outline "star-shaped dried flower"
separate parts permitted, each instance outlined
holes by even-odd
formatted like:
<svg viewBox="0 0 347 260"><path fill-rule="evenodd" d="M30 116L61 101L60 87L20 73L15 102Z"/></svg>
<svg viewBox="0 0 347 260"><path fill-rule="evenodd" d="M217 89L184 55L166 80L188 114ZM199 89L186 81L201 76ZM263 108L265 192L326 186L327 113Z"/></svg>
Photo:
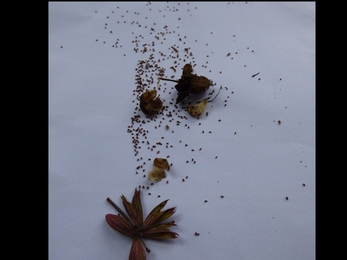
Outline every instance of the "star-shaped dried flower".
<svg viewBox="0 0 347 260"><path fill-rule="evenodd" d="M162 211L168 200L166 200L157 205L149 214L143 222L143 214L140 194L140 190L135 189L135 192L131 203L127 201L124 195L121 196L125 209L128 215L121 209L108 197L107 200L119 213L121 215L107 214L105 217L108 224L114 229L119 232L132 238L133 241L129 256L129 260L146 260L145 248L148 253L151 251L145 246L142 238L165 239L178 238L178 234L169 230L169 228L176 225L174 220L163 223L163 222L175 213L176 207L170 208L166 210Z"/></svg>

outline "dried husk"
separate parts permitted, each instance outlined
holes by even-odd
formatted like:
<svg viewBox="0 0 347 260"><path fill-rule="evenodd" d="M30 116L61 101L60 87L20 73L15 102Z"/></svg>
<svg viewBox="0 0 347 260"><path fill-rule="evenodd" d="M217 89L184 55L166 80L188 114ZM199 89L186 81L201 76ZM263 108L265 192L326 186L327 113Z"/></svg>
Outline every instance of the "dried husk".
<svg viewBox="0 0 347 260"><path fill-rule="evenodd" d="M155 89L152 90L148 89L140 96L140 108L144 114L151 116L160 112L163 106L163 102L161 101L159 97L156 97L157 93Z"/></svg>
<svg viewBox="0 0 347 260"><path fill-rule="evenodd" d="M153 162L153 165L164 169L168 171L170 170L170 167L168 162L167 159L163 158L155 158Z"/></svg>
<svg viewBox="0 0 347 260"><path fill-rule="evenodd" d="M205 98L205 99L195 104L191 105L187 105L187 109L188 113L192 116L198 116L202 114L208 102L208 98Z"/></svg>
<svg viewBox="0 0 347 260"><path fill-rule="evenodd" d="M154 166L152 170L149 172L148 173L148 179L152 181L159 181L163 179L164 178L166 178L166 175L164 169L160 167L156 166Z"/></svg>

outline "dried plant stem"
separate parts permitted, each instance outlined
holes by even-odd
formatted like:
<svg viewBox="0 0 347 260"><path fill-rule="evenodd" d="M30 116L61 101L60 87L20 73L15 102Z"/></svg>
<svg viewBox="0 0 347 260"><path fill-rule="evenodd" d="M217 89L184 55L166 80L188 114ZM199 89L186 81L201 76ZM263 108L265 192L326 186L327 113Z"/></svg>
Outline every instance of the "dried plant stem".
<svg viewBox="0 0 347 260"><path fill-rule="evenodd" d="M180 82L177 80L168 79L164 78L159 78L157 79L163 80L170 81L178 83Z"/></svg>
<svg viewBox="0 0 347 260"><path fill-rule="evenodd" d="M219 89L218 93L216 95L213 99L208 101L208 102L212 102L219 94L222 89L222 85Z"/></svg>
<svg viewBox="0 0 347 260"><path fill-rule="evenodd" d="M124 218L130 222L132 226L134 226L132 222L128 216L112 201L108 196L106 200L120 213Z"/></svg>

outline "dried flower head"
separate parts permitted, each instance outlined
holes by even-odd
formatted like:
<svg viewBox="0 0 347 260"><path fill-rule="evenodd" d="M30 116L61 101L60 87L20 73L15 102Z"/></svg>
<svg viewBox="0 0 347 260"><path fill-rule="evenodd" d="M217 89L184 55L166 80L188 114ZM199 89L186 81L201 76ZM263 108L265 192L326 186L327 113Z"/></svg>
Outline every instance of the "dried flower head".
<svg viewBox="0 0 347 260"><path fill-rule="evenodd" d="M182 77L178 80L174 80L162 78L159 78L159 80L163 80L172 81L177 83L175 87L179 94L176 100L176 104L180 102L186 98L190 93L194 94L206 91L212 84L212 81L204 76L197 76L196 74L192 74L193 70L193 68L191 64L186 64L183 68Z"/></svg>
<svg viewBox="0 0 347 260"><path fill-rule="evenodd" d="M163 107L163 103L160 99L159 97L156 97L157 93L155 89L151 90L147 89L140 97L140 109L141 109L143 113L150 116L160 112Z"/></svg>
<svg viewBox="0 0 347 260"><path fill-rule="evenodd" d="M129 256L129 260L145 260L146 256L145 249L149 254L150 250L145 245L142 239L144 238L161 239L165 239L178 238L178 234L169 230L169 228L176 225L174 220L163 223L163 222L174 214L176 209L175 207L162 211L168 200L166 200L157 205L149 214L143 222L143 214L140 194L140 190L135 189L135 192L131 203L129 203L123 194L121 197L124 207L128 215L121 209L108 197L107 200L118 212L121 215L107 214L105 217L107 223L114 229L119 232L132 238L133 240Z"/></svg>

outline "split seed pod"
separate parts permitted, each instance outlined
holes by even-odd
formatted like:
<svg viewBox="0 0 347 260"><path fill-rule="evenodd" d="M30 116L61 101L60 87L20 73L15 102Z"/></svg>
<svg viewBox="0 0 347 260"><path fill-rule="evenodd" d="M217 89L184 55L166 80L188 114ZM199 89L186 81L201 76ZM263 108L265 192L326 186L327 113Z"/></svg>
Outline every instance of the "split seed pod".
<svg viewBox="0 0 347 260"><path fill-rule="evenodd" d="M174 80L162 78L159 78L159 79L176 82L177 83L175 87L179 94L176 100L176 104L180 102L186 98L190 93L194 94L206 91L212 84L212 81L204 76L197 76L196 74L192 74L193 70L193 68L191 64L186 64L183 69L182 75L180 79L178 80Z"/></svg>
<svg viewBox="0 0 347 260"><path fill-rule="evenodd" d="M147 89L140 97L140 108L144 114L151 116L152 115L160 112L163 106L163 102L161 101L159 97L156 97L157 93L155 89L151 90Z"/></svg>
<svg viewBox="0 0 347 260"><path fill-rule="evenodd" d="M148 179L152 181L159 181L163 179L164 178L166 178L166 175L164 169L160 167L156 166L154 166L152 170L149 172L148 173Z"/></svg>
<svg viewBox="0 0 347 260"><path fill-rule="evenodd" d="M202 114L205 108L206 107L208 102L212 102L218 95L220 91L223 88L220 88L220 89L216 96L211 100L208 99L210 98L205 98L205 99L195 104L191 105L187 105L187 109L188 113L192 116L198 116Z"/></svg>
<svg viewBox="0 0 347 260"><path fill-rule="evenodd" d="M208 98L205 98L205 99L197 103L192 105L188 105L187 108L188 113L192 116L198 116L202 114L208 102Z"/></svg>
<svg viewBox="0 0 347 260"><path fill-rule="evenodd" d="M153 162L153 165L164 169L168 171L169 171L170 167L168 162L167 159L161 158L155 158Z"/></svg>
<svg viewBox="0 0 347 260"><path fill-rule="evenodd" d="M166 177L165 170L169 171L170 167L168 162L166 159L162 158L155 158L153 162L153 169L149 172L148 173L148 179L152 181L159 181Z"/></svg>

